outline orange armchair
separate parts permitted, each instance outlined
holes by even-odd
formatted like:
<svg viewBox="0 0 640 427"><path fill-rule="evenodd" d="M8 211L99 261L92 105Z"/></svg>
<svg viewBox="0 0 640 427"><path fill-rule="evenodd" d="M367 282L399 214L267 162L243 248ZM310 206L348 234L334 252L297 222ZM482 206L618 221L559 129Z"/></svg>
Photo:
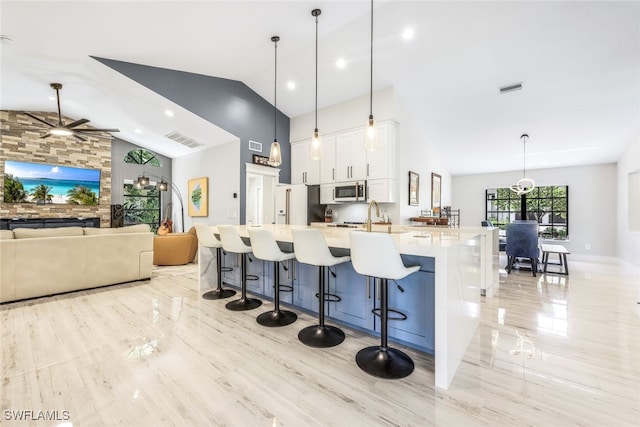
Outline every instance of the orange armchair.
<svg viewBox="0 0 640 427"><path fill-rule="evenodd" d="M192 227L187 233L172 233L162 236L158 235L154 236L154 247L153 264L161 266L178 265L188 264L194 260L198 249L198 242L195 228Z"/></svg>

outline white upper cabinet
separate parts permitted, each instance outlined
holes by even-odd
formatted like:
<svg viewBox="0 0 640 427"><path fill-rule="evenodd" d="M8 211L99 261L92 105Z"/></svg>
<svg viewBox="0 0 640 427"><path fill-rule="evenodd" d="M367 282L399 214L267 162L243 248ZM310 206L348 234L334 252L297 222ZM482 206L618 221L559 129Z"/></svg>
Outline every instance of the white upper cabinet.
<svg viewBox="0 0 640 427"><path fill-rule="evenodd" d="M311 141L295 142L291 144L291 184L300 184L302 183L311 185L315 184L319 184L320 172L320 162L316 160L311 159L309 151Z"/></svg>
<svg viewBox="0 0 640 427"><path fill-rule="evenodd" d="M379 134L380 148L372 152L367 152L367 173L366 180L379 179L396 179L396 133L396 125L392 122L386 121L378 124L377 129Z"/></svg>
<svg viewBox="0 0 640 427"><path fill-rule="evenodd" d="M397 181L392 179L375 179L367 181L367 202L374 200L379 203L396 203L397 201L398 188Z"/></svg>
<svg viewBox="0 0 640 427"><path fill-rule="evenodd" d="M320 184L336 183L336 136L329 136L327 137L323 137L323 156L320 162Z"/></svg>
<svg viewBox="0 0 640 427"><path fill-rule="evenodd" d="M328 184L344 182L385 179L397 179L396 172L396 124L391 121L384 121L377 124L379 134L380 148L373 152L367 152L364 148L364 127L353 130L323 136L323 156L320 161L312 160L309 155L310 141L291 143L291 184L301 183L310 184Z"/></svg>
<svg viewBox="0 0 640 427"><path fill-rule="evenodd" d="M366 179L366 171L367 167L366 152L364 149L364 128L359 130L338 134L336 141L336 182L352 181L357 180L362 180Z"/></svg>

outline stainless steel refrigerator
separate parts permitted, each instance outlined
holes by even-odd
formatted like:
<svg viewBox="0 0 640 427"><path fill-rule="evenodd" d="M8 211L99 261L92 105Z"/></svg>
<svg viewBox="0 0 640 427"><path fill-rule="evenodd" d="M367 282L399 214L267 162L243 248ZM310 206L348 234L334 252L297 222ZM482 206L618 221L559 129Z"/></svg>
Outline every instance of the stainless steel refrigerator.
<svg viewBox="0 0 640 427"><path fill-rule="evenodd" d="M293 185L289 184L279 184L276 188L276 224L301 225L309 225L313 222L324 222L326 204L320 204L320 185L315 185L297 184Z"/></svg>

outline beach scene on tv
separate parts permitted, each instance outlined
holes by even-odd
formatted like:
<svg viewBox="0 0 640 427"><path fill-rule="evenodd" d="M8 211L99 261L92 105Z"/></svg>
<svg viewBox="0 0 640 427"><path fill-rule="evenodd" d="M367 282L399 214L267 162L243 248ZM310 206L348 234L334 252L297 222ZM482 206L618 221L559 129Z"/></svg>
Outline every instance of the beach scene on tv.
<svg viewBox="0 0 640 427"><path fill-rule="evenodd" d="M64 204L89 205L97 205L99 201L100 181L100 170L70 167L54 165L11 161L6 161L4 175L4 203Z"/></svg>

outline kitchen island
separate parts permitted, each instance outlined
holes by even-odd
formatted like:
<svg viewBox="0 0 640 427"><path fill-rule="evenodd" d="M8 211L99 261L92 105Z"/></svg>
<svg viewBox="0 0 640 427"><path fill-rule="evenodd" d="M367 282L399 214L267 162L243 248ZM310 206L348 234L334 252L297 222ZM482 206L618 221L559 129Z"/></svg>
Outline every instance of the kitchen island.
<svg viewBox="0 0 640 427"><path fill-rule="evenodd" d="M480 234L456 231L444 232L423 229L417 230L391 227L391 233L406 265L420 265L420 271L398 282L404 293L399 289L390 291L390 305L403 311L408 317L407 322L390 322L389 339L435 355L435 387L446 389L450 384L479 323L480 315L480 294L482 263ZM376 334L378 325L371 312L376 300L376 288L369 279L355 273L349 262L334 269L335 276L329 282L330 292L341 296L341 302L330 302L327 317L359 330ZM295 262L281 265L281 281L291 280L294 288L289 301L282 297L280 301L311 311L317 310L317 268ZM272 264L253 258L246 269L259 279L246 282L248 291L268 297L272 295ZM338 255L349 252L349 229L319 227L333 253ZM211 267L215 253L203 250L199 259L199 286L202 293L216 283L216 269ZM291 228L303 228L307 226L261 225L273 233L282 248L291 250L292 244ZM225 282L235 286L239 285L239 268L223 274ZM225 266L235 267L238 263L235 254L226 254L223 260ZM247 226L241 225L237 229L242 237L248 238ZM374 232L390 231L385 225L382 231L374 228ZM213 232L217 234L216 226L211 226Z"/></svg>

